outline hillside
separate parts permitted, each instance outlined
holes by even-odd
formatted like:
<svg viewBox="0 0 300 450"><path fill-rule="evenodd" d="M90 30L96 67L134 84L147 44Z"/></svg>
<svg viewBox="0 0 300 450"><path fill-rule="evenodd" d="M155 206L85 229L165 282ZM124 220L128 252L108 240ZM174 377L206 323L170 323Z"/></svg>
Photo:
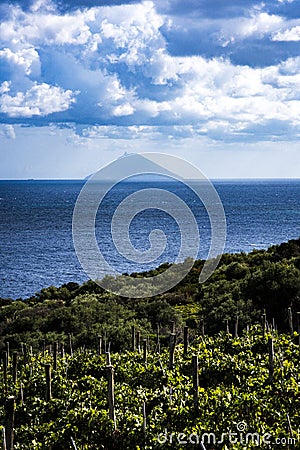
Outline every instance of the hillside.
<svg viewBox="0 0 300 450"><path fill-rule="evenodd" d="M208 281L200 285L197 280L204 261L196 261L192 270L184 280L169 292L152 298L136 299L127 299L108 293L91 281L81 285L69 283L58 288L53 286L43 289L32 298L13 300L0 298L0 347L4 348L5 342L9 341L12 348L19 348L22 341L40 350L44 342L49 343L56 341L67 344L70 333L73 337L74 346L94 347L98 335L105 336L113 351L125 350L130 344L132 326L139 330L141 335L155 342L155 335L159 326L163 344L169 333L170 322L174 322L177 330L188 324L191 333L197 334L204 324L206 334L210 335L225 329L225 324L228 319L229 330L233 332L237 315L239 331L248 325L259 322L264 309L270 323L275 322L276 328L281 332L289 330L287 312L290 306L294 317L294 326L296 330L296 314L300 309L300 239L270 247L268 250L255 250L248 254L224 254L217 269ZM166 264L147 274L150 276L165 269ZM131 276L139 277L139 273Z"/></svg>

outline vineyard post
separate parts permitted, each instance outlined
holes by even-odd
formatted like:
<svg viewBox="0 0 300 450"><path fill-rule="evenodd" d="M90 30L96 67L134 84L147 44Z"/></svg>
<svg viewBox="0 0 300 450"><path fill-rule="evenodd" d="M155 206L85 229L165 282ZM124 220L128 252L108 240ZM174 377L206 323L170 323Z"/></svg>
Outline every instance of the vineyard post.
<svg viewBox="0 0 300 450"><path fill-rule="evenodd" d="M2 360L3 358L3 373L4 387L4 391L7 395L7 352L5 351L3 351Z"/></svg>
<svg viewBox="0 0 300 450"><path fill-rule="evenodd" d="M193 355L192 357L193 375L193 390L194 406L196 412L198 409L198 399L199 383L198 364L198 357L197 355Z"/></svg>
<svg viewBox="0 0 300 450"><path fill-rule="evenodd" d="M170 346L169 363L169 369L172 370L174 366L174 357L176 342L176 335L175 333L171 333L170 336Z"/></svg>
<svg viewBox="0 0 300 450"><path fill-rule="evenodd" d="M51 366L50 364L46 364L45 366L46 382L46 400L49 401L50 401L52 397L51 380Z"/></svg>
<svg viewBox="0 0 300 450"><path fill-rule="evenodd" d="M6 438L5 427L3 427L2 430L2 438L3 446L3 450L7 450L6 443Z"/></svg>
<svg viewBox="0 0 300 450"><path fill-rule="evenodd" d="M73 355L73 351L72 340L72 336L70 332L68 335L69 345L69 349L70 355Z"/></svg>
<svg viewBox="0 0 300 450"><path fill-rule="evenodd" d="M23 356L23 361L25 367L27 363L27 344L25 343L24 342L22 346Z"/></svg>
<svg viewBox="0 0 300 450"><path fill-rule="evenodd" d="M110 366L111 365L111 361L110 352L106 352L106 362L107 366Z"/></svg>
<svg viewBox="0 0 300 450"><path fill-rule="evenodd" d="M156 349L156 353L160 354L160 330L159 323L157 323L157 336Z"/></svg>
<svg viewBox="0 0 300 450"><path fill-rule="evenodd" d="M57 369L57 360L58 346L58 342L54 342L54 348L53 363L53 368L55 372Z"/></svg>
<svg viewBox="0 0 300 450"><path fill-rule="evenodd" d="M104 335L104 353L108 352L107 351L107 333L105 330Z"/></svg>
<svg viewBox="0 0 300 450"><path fill-rule="evenodd" d="M289 328L290 334L293 334L293 321L292 308L290 307L288 308L288 312Z"/></svg>
<svg viewBox="0 0 300 450"><path fill-rule="evenodd" d="M135 329L135 327L136 326L132 325L131 330L131 349L134 353L136 349Z"/></svg>
<svg viewBox="0 0 300 450"><path fill-rule="evenodd" d="M23 407L24 399L24 393L23 388L23 384L21 381L20 386L20 394L21 404Z"/></svg>
<svg viewBox="0 0 300 450"><path fill-rule="evenodd" d="M13 450L14 446L13 444L14 434L14 428L15 406L15 396L11 396L6 399L5 406L5 413L6 419L5 428L6 442L6 446L7 450Z"/></svg>
<svg viewBox="0 0 300 450"><path fill-rule="evenodd" d="M227 319L225 320L226 326L226 333L229 334L229 320Z"/></svg>
<svg viewBox="0 0 300 450"><path fill-rule="evenodd" d="M143 361L145 365L147 361L147 339L143 339Z"/></svg>
<svg viewBox="0 0 300 450"><path fill-rule="evenodd" d="M171 333L175 333L175 321L171 321L171 328L170 326L171 330Z"/></svg>
<svg viewBox="0 0 300 450"><path fill-rule="evenodd" d="M146 434L146 404L144 401L142 406L143 420L143 433Z"/></svg>
<svg viewBox="0 0 300 450"><path fill-rule="evenodd" d="M141 335L140 331L137 331L136 338L136 343L139 354L141 350L140 342L141 340Z"/></svg>
<svg viewBox="0 0 300 450"><path fill-rule="evenodd" d="M62 341L61 346L61 358L64 358L65 357L65 353L64 344Z"/></svg>
<svg viewBox="0 0 300 450"><path fill-rule="evenodd" d="M116 430L116 422L115 411L114 392L114 370L112 365L108 365L107 367L108 383L108 394L109 412L110 418L114 423L114 430Z"/></svg>
<svg viewBox="0 0 300 450"><path fill-rule="evenodd" d="M98 335L98 355L101 355L102 353L102 335Z"/></svg>
<svg viewBox="0 0 300 450"><path fill-rule="evenodd" d="M265 311L262 315L262 324L263 338L265 338L266 328L266 314Z"/></svg>
<svg viewBox="0 0 300 450"><path fill-rule="evenodd" d="M7 366L9 365L10 353L10 346L9 341L6 341L5 347L6 345L6 351L7 353L6 352L7 362Z"/></svg>
<svg viewBox="0 0 300 450"><path fill-rule="evenodd" d="M271 383L273 381L274 363L274 345L273 340L274 339L270 338L268 340L268 345L269 363L269 379Z"/></svg>
<svg viewBox="0 0 300 450"><path fill-rule="evenodd" d="M188 327L186 326L184 326L184 355L187 355L188 351Z"/></svg>
<svg viewBox="0 0 300 450"><path fill-rule="evenodd" d="M12 363L13 379L13 384L16 384L17 378L17 367L18 355L16 351L14 351L12 355L13 356Z"/></svg>
<svg viewBox="0 0 300 450"><path fill-rule="evenodd" d="M239 321L239 317L237 314L236 318L235 325L234 337L237 338L238 338L238 329Z"/></svg>
<svg viewBox="0 0 300 450"><path fill-rule="evenodd" d="M73 450L77 450L77 447L75 442L72 436L71 435L70 441L71 439L71 443Z"/></svg>

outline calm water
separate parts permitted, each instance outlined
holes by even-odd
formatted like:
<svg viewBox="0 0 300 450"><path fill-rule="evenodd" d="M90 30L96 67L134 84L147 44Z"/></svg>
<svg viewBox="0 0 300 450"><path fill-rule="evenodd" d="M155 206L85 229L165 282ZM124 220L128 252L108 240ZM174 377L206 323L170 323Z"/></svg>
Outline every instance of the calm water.
<svg viewBox="0 0 300 450"><path fill-rule="evenodd" d="M82 282L88 279L77 260L72 239L72 214L77 197L84 183L80 181L0 181L0 297L25 298L50 285L59 285L71 281ZM300 180L258 180L248 181L214 181L215 187L222 201L225 210L227 225L226 252L250 251L256 248L266 248L271 245L299 237L300 209ZM149 248L148 236L151 230L158 228L164 231L167 237L167 245L162 255L152 263L146 264L134 263L119 255L114 246L111 236L111 219L117 205L132 192L149 187L149 183L142 182L128 183L118 184L104 200L98 213L96 223L96 234L100 249L107 260L120 272L142 271L154 268L164 261L175 261L180 245L180 235L178 225L174 219L162 211L151 209L139 214L133 219L129 230L133 245L142 250ZM210 243L210 224L204 207L199 204L192 191L177 182L164 183L157 181L150 184L155 187L168 190L179 196L192 209L199 226L201 242L198 257L206 258Z"/></svg>

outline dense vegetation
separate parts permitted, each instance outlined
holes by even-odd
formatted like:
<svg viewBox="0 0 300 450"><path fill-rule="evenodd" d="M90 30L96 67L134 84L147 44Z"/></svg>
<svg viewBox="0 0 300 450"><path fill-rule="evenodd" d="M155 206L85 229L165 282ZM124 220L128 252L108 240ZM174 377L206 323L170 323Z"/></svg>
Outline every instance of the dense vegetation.
<svg viewBox="0 0 300 450"><path fill-rule="evenodd" d="M238 314L240 331L248 324L257 323L260 319L262 312L266 310L268 321L272 322L273 317L279 331L288 331L287 308L291 307L295 317L300 308L300 239L262 250L256 250L248 254L224 254L218 268L206 283L200 285L197 280L204 261L196 261L192 270L184 280L169 292L152 298L136 299L123 298L106 292L91 281L80 286L75 283L69 283L60 287L48 287L29 299L19 300L0 299L0 349L4 347L5 341L9 341L12 348L20 348L21 342L26 342L36 350L41 349L44 339L48 343L56 341L68 343L68 334L72 334L75 348L81 346L94 347L98 335L106 335L113 351L129 349L131 325L139 329L142 335L153 339L159 324L161 335L168 336L170 322L175 321L176 329L180 330L183 325L188 325L197 335L203 318L206 333L210 335L225 329L225 321L228 320L231 332ZM154 271L149 272L149 276L166 269L166 264Z"/></svg>
<svg viewBox="0 0 300 450"><path fill-rule="evenodd" d="M294 240L263 251L254 251L249 254L224 254L218 268L205 284L199 285L198 278L204 261L197 261L188 276L169 292L153 298L127 299L108 293L91 281L81 285L70 283L59 288L49 287L27 300L0 299L0 345L3 349L0 368L0 428L9 429L8 396L15 396L15 450L66 450L71 448L80 450L119 449L175 449L202 448L199 443L202 438L206 449L249 449L300 448L300 377L299 372L300 350L298 331L292 332L287 312L294 316L294 330L299 330L296 313L300 310L300 240ZM111 363L114 368L115 389L114 396L116 425L112 419L108 398L108 382L111 369L106 350L111 350ZM170 356L170 332L172 328L177 339L173 365ZM189 348L182 349L183 326L189 327ZM52 396L46 388L46 372L52 367ZM142 351L135 347L132 338L141 337ZM261 318L264 311L268 320L262 325ZM148 275L165 270L166 264ZM99 335L103 336L101 353L99 346ZM237 315L239 328L237 336L235 325ZM195 389L195 375L200 386Z"/></svg>
<svg viewBox="0 0 300 450"><path fill-rule="evenodd" d="M47 352L27 356L26 364L21 355L16 383L12 379L12 364L8 365L7 382L3 382L3 368L0 369L0 390L1 394L0 411L0 429L4 422L4 400L6 395L14 395L16 399L15 426L15 450L67 450L73 448L84 450L184 449L201 448L199 443L203 440L206 449L266 449L299 448L300 405L299 344L294 343L297 334L290 336L271 331L264 334L260 326L254 326L240 338L235 338L224 332L211 337L205 336L194 340L184 355L182 344L176 347L173 370L169 365L169 354L167 348L160 353L150 352L145 362L143 353L129 351L110 355L115 371L115 384L114 391L116 428L109 414L106 355L98 355L96 351L79 349L72 354L57 358L57 368L52 370L52 398L47 398L45 371L45 363L53 364L53 356ZM198 406L195 402L195 391L193 381L192 355L198 355ZM271 371L268 353L268 341L273 336L275 357ZM72 441L76 446L71 447Z"/></svg>

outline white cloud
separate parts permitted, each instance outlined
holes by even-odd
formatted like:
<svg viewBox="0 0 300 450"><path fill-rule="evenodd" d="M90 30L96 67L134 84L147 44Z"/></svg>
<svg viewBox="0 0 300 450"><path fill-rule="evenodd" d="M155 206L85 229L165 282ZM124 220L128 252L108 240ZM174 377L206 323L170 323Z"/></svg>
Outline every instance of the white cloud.
<svg viewBox="0 0 300 450"><path fill-rule="evenodd" d="M299 133L300 79L300 58L292 58L280 64L262 68L233 64L229 59L194 56L175 56L170 53L161 29L168 19L158 14L152 2L128 5L87 8L63 14L59 13L51 2L37 0L27 13L16 7L11 7L11 17L0 24L0 57L8 67L0 85L0 111L10 117L30 118L65 111L72 107L65 117L69 122L71 115L76 122L100 123L110 121L118 125L125 122L131 127L143 123L154 126L161 125L173 127L192 127L193 133L238 136L251 133L253 123L273 133L278 121L284 124L289 121L295 129L289 131ZM223 44L245 39L251 36L256 38L267 35L274 40L298 27L280 17L256 9L247 17L241 17L218 21L222 31ZM181 135L192 132L185 128ZM220 33L214 36L220 38Z"/></svg>
<svg viewBox="0 0 300 450"><path fill-rule="evenodd" d="M283 31L280 31L274 34L272 38L273 41L300 41L300 25L287 29Z"/></svg>
<svg viewBox="0 0 300 450"><path fill-rule="evenodd" d="M260 38L271 33L279 29L284 21L282 17L264 12L258 11L253 11L250 17L239 17L222 21L221 32L215 34L224 47L238 40L242 40L254 36Z"/></svg>
<svg viewBox="0 0 300 450"><path fill-rule="evenodd" d="M5 48L0 51L0 59L2 58L12 65L18 66L18 68L22 69L26 75L38 75L40 72L40 62L38 52L33 48L23 48L18 51L14 52L9 48Z"/></svg>
<svg viewBox="0 0 300 450"><path fill-rule="evenodd" d="M122 116L126 116L131 115L134 113L134 108L129 103L125 103L125 104L117 106L113 111L113 115L118 117Z"/></svg>
<svg viewBox="0 0 300 450"><path fill-rule="evenodd" d="M18 92L13 96L8 94L9 90L5 90L0 99L0 111L6 114L10 117L21 117L44 116L53 113L67 110L74 101L74 93L70 90L63 91L61 88L49 85L45 83L39 84L35 83L27 92Z"/></svg>

